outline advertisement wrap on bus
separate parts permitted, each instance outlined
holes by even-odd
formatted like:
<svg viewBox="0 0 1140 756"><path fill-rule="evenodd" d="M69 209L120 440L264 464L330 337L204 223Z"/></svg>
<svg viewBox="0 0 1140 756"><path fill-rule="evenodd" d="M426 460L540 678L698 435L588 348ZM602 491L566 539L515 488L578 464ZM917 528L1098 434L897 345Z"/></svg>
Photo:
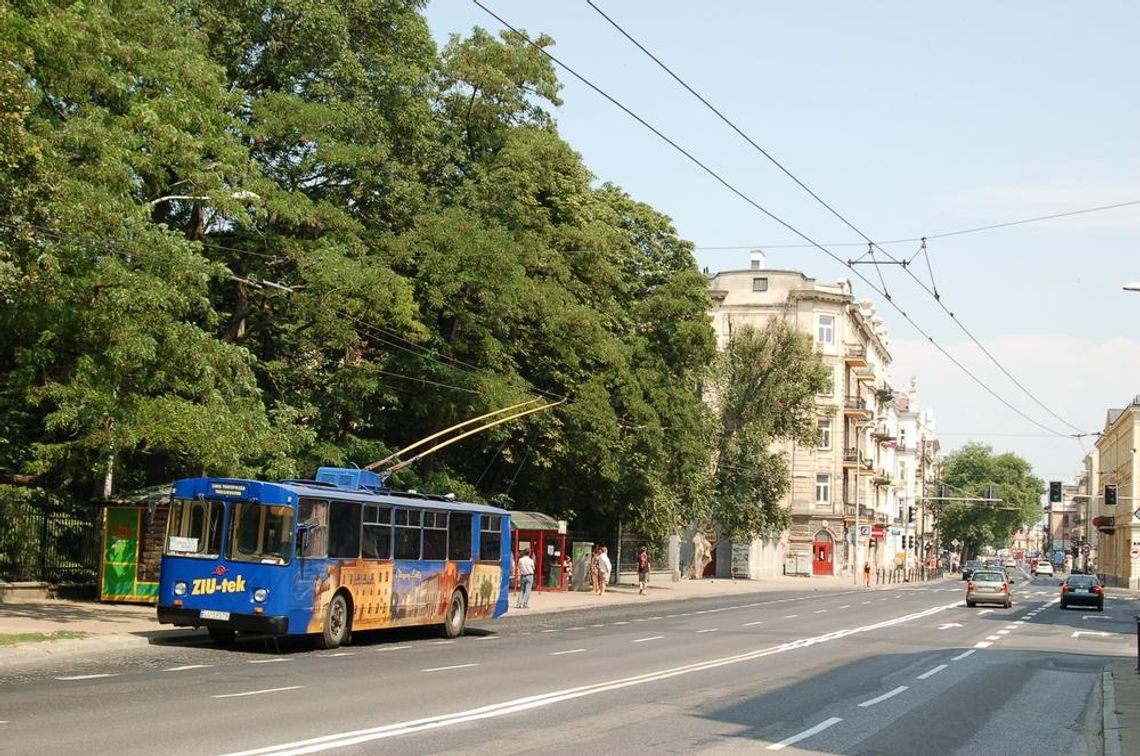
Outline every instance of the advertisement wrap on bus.
<svg viewBox="0 0 1140 756"><path fill-rule="evenodd" d="M510 562L510 512L498 508L454 501L451 497L387 491L375 474L355 469L321 468L316 481L263 481L209 478L188 479L175 482L161 572L157 612L160 623L207 628L215 642L228 642L239 632L280 635L316 635L323 646L333 648L347 641L352 631L418 625L440 625L448 638L461 634L468 619L489 619L506 613Z"/></svg>

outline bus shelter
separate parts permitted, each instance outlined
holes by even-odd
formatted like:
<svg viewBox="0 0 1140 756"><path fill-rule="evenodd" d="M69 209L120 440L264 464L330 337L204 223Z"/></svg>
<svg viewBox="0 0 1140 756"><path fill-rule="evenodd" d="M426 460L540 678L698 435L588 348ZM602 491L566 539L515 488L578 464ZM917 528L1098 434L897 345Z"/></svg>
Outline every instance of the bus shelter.
<svg viewBox="0 0 1140 756"><path fill-rule="evenodd" d="M511 511L511 517L513 554L515 567L512 572L511 589L518 590L517 561L523 550L529 549L535 561L535 591L564 591L568 589L570 561L566 548L566 522L539 512Z"/></svg>

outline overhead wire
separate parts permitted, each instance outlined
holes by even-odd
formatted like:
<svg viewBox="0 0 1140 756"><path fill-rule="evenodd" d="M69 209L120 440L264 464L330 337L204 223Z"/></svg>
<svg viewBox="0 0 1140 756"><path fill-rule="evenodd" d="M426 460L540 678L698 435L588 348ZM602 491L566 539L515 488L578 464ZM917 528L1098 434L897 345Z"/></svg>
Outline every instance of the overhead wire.
<svg viewBox="0 0 1140 756"><path fill-rule="evenodd" d="M699 101L752 147L759 152L835 217L866 241L868 248L867 254L878 273L884 298L890 303L891 297L881 270L883 264L875 259L875 248L884 254L890 261L899 265L934 300L959 328L986 356L995 366L1038 406L1054 418L1077 433L1082 433L1081 429L1067 421L1046 405L1004 366L945 304L938 293L931 268L931 283L935 288L931 289L912 272L904 260L900 260L884 249L802 181L770 153L766 150L629 33L621 25L608 15L592 0L586 0L587 4L621 34ZM921 251L926 251L926 240L932 237L924 237L922 241ZM848 268L854 271L853 261L848 261Z"/></svg>
<svg viewBox="0 0 1140 756"><path fill-rule="evenodd" d="M474 4L501 24L583 84L621 110L686 158L731 192L763 214L812 246L826 254L841 265L846 263L834 253L797 228L765 208L694 155L639 115L541 46L535 43L530 37L489 8L480 0L471 0ZM1044 425L1028 415L991 389L925 331L900 307L890 299L885 299L908 323L972 380L1000 403L1031 424L1057 436L1066 437L1070 435ZM853 274L861 280L873 291L885 297L885 292L880 291L871 280L852 269Z"/></svg>

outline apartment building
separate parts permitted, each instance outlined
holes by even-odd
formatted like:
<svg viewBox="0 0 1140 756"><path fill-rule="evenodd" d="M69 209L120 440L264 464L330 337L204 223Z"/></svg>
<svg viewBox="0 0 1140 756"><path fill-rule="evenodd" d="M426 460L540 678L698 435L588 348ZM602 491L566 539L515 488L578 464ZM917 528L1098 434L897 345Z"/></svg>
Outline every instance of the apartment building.
<svg viewBox="0 0 1140 756"><path fill-rule="evenodd" d="M906 548L921 564L937 558L936 512L926 497L936 495L940 469L940 444L935 434L935 419L933 408L921 408L918 401L917 380L912 377L909 390L895 397L899 428L895 451L898 468L900 512L905 516L902 530Z"/></svg>
<svg viewBox="0 0 1140 756"><path fill-rule="evenodd" d="M782 504L790 510L793 525L781 541L784 569L818 575L837 574L869 560L873 566L891 567L903 554L905 510L901 509L899 491L911 490L909 502L915 499L914 477L920 466L910 457L901 469L896 458L900 429L894 394L887 377L891 359L886 329L871 300L855 300L849 281L821 282L798 271L767 269L763 254L754 251L749 269L719 272L710 277L711 319L721 349L725 347L739 328L763 329L771 318L782 318L797 330L812 337L832 375L831 389L817 397L817 416L822 442L815 449L792 444L782 446L792 472L792 485ZM917 430L910 431L917 444Z"/></svg>
<svg viewBox="0 0 1140 756"><path fill-rule="evenodd" d="M1097 569L1108 585L1140 589L1140 520L1134 513L1140 506L1136 492L1140 478L1137 450L1140 446L1140 394L1125 407L1108 411L1104 429L1097 441L1095 452L1086 457L1085 469L1090 481L1089 492L1090 512L1092 517L1112 517L1112 528L1090 528L1097 550ZM1115 485L1117 503L1113 506L1107 505L1104 495L1105 485Z"/></svg>

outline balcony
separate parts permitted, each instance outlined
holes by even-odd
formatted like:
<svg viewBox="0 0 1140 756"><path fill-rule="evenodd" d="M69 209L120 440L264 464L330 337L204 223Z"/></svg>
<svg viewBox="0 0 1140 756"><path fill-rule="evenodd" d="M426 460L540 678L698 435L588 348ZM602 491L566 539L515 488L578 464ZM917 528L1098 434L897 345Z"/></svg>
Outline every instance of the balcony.
<svg viewBox="0 0 1140 756"><path fill-rule="evenodd" d="M890 485L894 482L891 475L879 469L872 478L872 483L876 486L886 486Z"/></svg>
<svg viewBox="0 0 1140 756"><path fill-rule="evenodd" d="M853 367L852 371L857 381L870 382L874 382L876 378L875 372L871 367L867 366L868 367Z"/></svg>
<svg viewBox="0 0 1140 756"><path fill-rule="evenodd" d="M845 363L853 367L867 367L868 363L866 355L866 346L862 344L847 344L845 350Z"/></svg>
<svg viewBox="0 0 1140 756"><path fill-rule="evenodd" d="M845 415L854 416L873 417L873 411L867 407L866 402L863 398L857 395L847 395L844 399L844 405L843 410Z"/></svg>
<svg viewBox="0 0 1140 756"><path fill-rule="evenodd" d="M869 521L873 519L875 515L875 511L865 505L859 504L859 515L860 519ZM844 516L848 518L855 518L856 506L854 503L846 503L844 506Z"/></svg>

